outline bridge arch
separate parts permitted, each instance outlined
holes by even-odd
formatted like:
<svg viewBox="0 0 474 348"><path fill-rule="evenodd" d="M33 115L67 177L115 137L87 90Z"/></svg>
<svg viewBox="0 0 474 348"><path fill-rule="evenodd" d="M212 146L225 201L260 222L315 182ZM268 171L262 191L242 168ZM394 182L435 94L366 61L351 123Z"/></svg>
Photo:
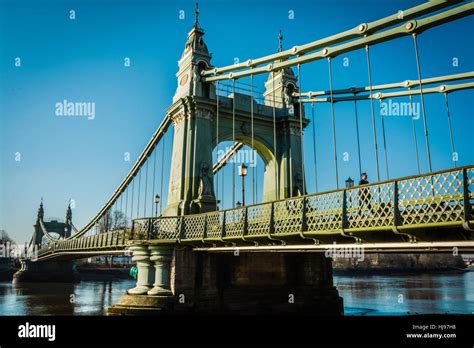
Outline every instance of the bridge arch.
<svg viewBox="0 0 474 348"><path fill-rule="evenodd" d="M262 171L257 168L256 180L257 191L262 193L261 202L258 197L251 197L255 203L271 201L277 189L276 170L278 170L278 163L275 156L272 144L267 141L269 140L259 135L254 135L253 140L251 136L240 134L235 134L235 143L233 141L233 136L230 132L219 137L219 145L214 147L213 152L218 161L214 165L214 170L222 170L226 166L225 162L232 162L234 158L238 161L237 165L243 163L248 166L250 175L250 171L255 166L259 166L259 158L263 166L263 179L258 173ZM240 144L233 157L227 157L232 151L233 144ZM214 177L220 173L214 172ZM252 201L246 199L247 204ZM216 179L213 184L216 186Z"/></svg>

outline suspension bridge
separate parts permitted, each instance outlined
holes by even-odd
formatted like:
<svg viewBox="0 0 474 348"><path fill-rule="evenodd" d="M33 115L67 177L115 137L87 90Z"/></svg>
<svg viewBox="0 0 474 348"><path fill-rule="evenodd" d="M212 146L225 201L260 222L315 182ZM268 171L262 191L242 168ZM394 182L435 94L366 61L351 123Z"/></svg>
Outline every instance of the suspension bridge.
<svg viewBox="0 0 474 348"><path fill-rule="evenodd" d="M283 289L296 289L310 306L326 313L340 313L342 302L332 284L331 262L323 257L321 252L330 248L362 248L367 252L433 252L474 251L474 217L472 207L474 199L474 165L458 166L455 159L452 167L438 171L433 170L430 147L428 115L425 104L425 94L443 94L452 153L456 153L449 97L454 92L474 88L473 71L443 76L423 76L417 38L430 29L472 15L474 4L460 1L430 1L386 17L325 38L284 50L280 33L278 52L269 55L222 67L213 67L199 19L199 11L196 5L194 25L188 35L176 75L178 84L172 103L162 121L132 168L97 214L81 229L75 228L70 207L64 223L44 221L43 202L40 207L31 244L40 247L34 258L25 258L16 280L27 279L27 273L41 272L42 265L65 264L76 258L131 252L139 270L136 288L130 289L113 312L133 308L166 308L178 294L185 294L193 308L224 307L240 298L239 307L247 300L241 289L252 289L253 297L280 283ZM415 123L412 118L414 152L418 172L411 176L382 180L379 157L380 137L387 178L389 173L384 117L376 112L375 103L408 96L411 110L414 96L420 98L427 172L422 172ZM376 161L376 182L357 186L349 179L341 189L340 181L334 104L339 103L354 103L359 172L362 172L358 111L358 103L370 102L374 154ZM380 85L372 84L370 47L403 37L412 37L417 78ZM332 145L335 185L332 191L318 192L318 171L324 166L316 160L317 139L304 137L305 127L314 127L318 104L330 104ZM333 89L332 59L355 50L365 50L368 86ZM255 149L264 163L263 187L259 187L252 169L252 205L236 201L236 169L247 171L231 160L245 146ZM330 90L304 92L301 87L301 66L318 61L327 62ZM254 87L254 76L268 74L263 94ZM165 141L171 142L171 165L165 169ZM313 156L314 170L305 169L305 155ZM233 166L231 179L219 174L225 166ZM232 196L231 209L222 209L224 196ZM224 141L232 142L222 157L218 155ZM312 142L313 153L305 154L305 141ZM314 180L315 192L308 192L308 180ZM255 203L256 192L261 189L262 203ZM233 260L231 254L237 251L248 252ZM377 134L376 122L382 122L382 134ZM163 198L168 185L167 203Z"/></svg>

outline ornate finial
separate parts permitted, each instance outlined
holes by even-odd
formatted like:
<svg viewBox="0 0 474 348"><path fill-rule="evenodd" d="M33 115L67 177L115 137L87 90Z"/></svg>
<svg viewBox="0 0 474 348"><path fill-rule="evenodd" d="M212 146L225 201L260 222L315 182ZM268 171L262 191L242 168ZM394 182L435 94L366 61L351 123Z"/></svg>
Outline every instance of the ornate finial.
<svg viewBox="0 0 474 348"><path fill-rule="evenodd" d="M66 223L70 223L72 219L71 201L72 200L69 200L68 209L67 207L66 216Z"/></svg>
<svg viewBox="0 0 474 348"><path fill-rule="evenodd" d="M41 199L40 206L38 210L37 217L38 220L42 220L44 217L43 200L42 196Z"/></svg>
<svg viewBox="0 0 474 348"><path fill-rule="evenodd" d="M278 44L279 42L278 48L278 52L282 52L283 48L282 43L283 38L281 29L280 29L278 37Z"/></svg>
<svg viewBox="0 0 474 348"><path fill-rule="evenodd" d="M198 2L196 0L195 9L195 24L194 22L195 27L198 27L199 26L198 22L199 12Z"/></svg>

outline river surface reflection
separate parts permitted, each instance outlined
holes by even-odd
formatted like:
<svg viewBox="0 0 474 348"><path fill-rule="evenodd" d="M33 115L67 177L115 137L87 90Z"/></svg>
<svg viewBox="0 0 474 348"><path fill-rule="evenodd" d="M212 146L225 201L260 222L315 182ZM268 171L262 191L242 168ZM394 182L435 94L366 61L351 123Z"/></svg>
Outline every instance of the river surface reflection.
<svg viewBox="0 0 474 348"><path fill-rule="evenodd" d="M334 276L334 282L344 300L344 307L345 315L396 315L460 313L467 314L474 314L474 271L464 273L450 274L417 274L395 275L360 275L354 276L338 275Z"/></svg>
<svg viewBox="0 0 474 348"><path fill-rule="evenodd" d="M334 282L344 300L345 315L395 315L441 313L474 313L474 271L458 274L421 274L399 275L334 275ZM107 307L117 302L126 290L134 286L134 280L115 280L111 281L83 281L77 284L55 283L48 283L14 286L9 282L0 282L0 315L102 315L106 313Z"/></svg>

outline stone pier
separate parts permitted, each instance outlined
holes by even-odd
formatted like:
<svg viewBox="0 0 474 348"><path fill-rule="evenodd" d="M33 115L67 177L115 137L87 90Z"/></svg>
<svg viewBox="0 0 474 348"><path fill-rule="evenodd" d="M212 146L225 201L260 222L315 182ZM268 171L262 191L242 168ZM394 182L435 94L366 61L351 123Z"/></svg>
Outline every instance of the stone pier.
<svg viewBox="0 0 474 348"><path fill-rule="evenodd" d="M131 248L139 270L136 287L128 291L117 304L109 308L108 315L156 314L160 313L179 314L286 314L291 313L319 315L333 315L338 316L343 314L343 306L342 299L333 285L331 260L318 253L255 252L251 253L218 253L196 252L187 247L174 248L143 245Z"/></svg>

